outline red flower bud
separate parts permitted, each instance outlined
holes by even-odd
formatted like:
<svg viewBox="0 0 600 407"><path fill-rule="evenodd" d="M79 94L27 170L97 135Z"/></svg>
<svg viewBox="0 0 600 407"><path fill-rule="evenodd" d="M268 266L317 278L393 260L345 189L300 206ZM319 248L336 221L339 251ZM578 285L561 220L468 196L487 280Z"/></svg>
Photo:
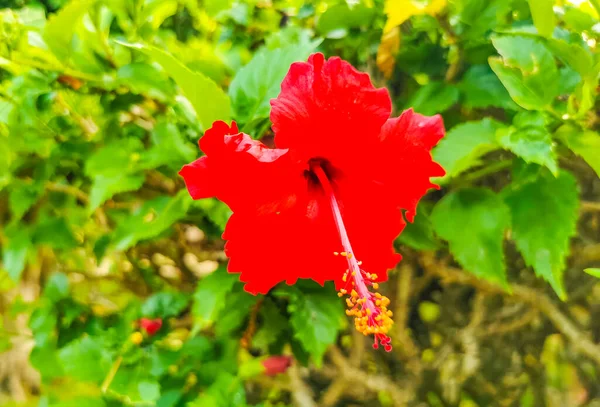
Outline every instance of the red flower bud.
<svg viewBox="0 0 600 407"><path fill-rule="evenodd" d="M274 376L286 372L286 371L292 363L293 359L291 356L270 356L262 362L263 367L264 365L265 370L264 374L268 376Z"/></svg>
<svg viewBox="0 0 600 407"><path fill-rule="evenodd" d="M146 332L149 336L152 336L158 332L162 326L163 322L161 318L151 319L145 318L141 318L139 321L140 328Z"/></svg>

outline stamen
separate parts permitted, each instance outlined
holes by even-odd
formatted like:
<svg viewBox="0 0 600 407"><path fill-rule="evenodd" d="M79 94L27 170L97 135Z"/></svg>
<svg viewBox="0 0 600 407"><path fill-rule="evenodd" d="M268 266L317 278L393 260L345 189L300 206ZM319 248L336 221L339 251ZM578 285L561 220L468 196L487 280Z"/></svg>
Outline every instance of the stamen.
<svg viewBox="0 0 600 407"><path fill-rule="evenodd" d="M341 278L345 283L350 277L352 289L346 301L348 306L347 315L355 317L355 326L357 330L365 335L374 334L373 348L377 349L381 344L387 352L392 350L391 339L387 334L393 323L391 318L392 312L387 309L391 300L377 292L373 293L369 290L368 285L372 286L376 291L379 285L374 282L377 278L377 274L369 274L360 268L362 262L357 260L349 240L337 201L333 189L327 176L320 165L316 164L310 168L317 177L326 195L329 199L334 219L340 238L343 250L340 255L346 258L348 264L348 268ZM343 295L347 294L347 289L342 289L338 292ZM338 251L333 253L338 256Z"/></svg>

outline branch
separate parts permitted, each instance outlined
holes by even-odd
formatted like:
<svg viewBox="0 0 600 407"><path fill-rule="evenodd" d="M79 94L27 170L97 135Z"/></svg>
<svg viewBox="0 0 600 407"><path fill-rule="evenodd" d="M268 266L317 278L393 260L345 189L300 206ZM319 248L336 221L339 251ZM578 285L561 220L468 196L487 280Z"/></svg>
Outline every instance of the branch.
<svg viewBox="0 0 600 407"><path fill-rule="evenodd" d="M596 211L600 212L600 202L581 201L581 206L580 208L582 212L592 212Z"/></svg>
<svg viewBox="0 0 600 407"><path fill-rule="evenodd" d="M412 265L407 262L405 262L400 265L398 279L396 305L394 312L394 317L396 326L395 333L397 340L403 344L398 348L405 358L417 363L412 363L414 368L420 371L418 355L421 353L412 338L408 333L407 326L410 309L410 301L413 283L414 269Z"/></svg>
<svg viewBox="0 0 600 407"><path fill-rule="evenodd" d="M463 271L446 265L442 262L438 261L430 254L425 253L421 257L421 264L428 272L437 275L446 283L455 283L472 286L482 291L505 296L513 298L528 304L541 312L550 320L557 330L567 337L573 344L574 348L578 350L600 366L600 345L593 342L566 316L562 313L558 307L552 302L548 296L531 288L516 284L511 285L512 294L498 286L470 275Z"/></svg>
<svg viewBox="0 0 600 407"><path fill-rule="evenodd" d="M355 386L360 383L369 390L376 393L382 391L388 392L391 396L396 406L404 406L410 400L410 395L402 391L400 387L390 379L385 376L373 374L369 374L359 369L352 367L338 347L333 346L330 349L329 355L333 363L337 368L337 374L342 376L351 386Z"/></svg>
<svg viewBox="0 0 600 407"><path fill-rule="evenodd" d="M301 377L300 370L296 364L292 364L288 369L288 375L290 379L290 389L292 394L292 398L294 403L297 407L317 407L313 397L312 391L306 384Z"/></svg>
<svg viewBox="0 0 600 407"><path fill-rule="evenodd" d="M87 194L81 190L76 187L69 185L63 184L59 184L49 181L45 183L45 188L50 191L63 193L74 196L80 201L85 204L89 204L89 198Z"/></svg>

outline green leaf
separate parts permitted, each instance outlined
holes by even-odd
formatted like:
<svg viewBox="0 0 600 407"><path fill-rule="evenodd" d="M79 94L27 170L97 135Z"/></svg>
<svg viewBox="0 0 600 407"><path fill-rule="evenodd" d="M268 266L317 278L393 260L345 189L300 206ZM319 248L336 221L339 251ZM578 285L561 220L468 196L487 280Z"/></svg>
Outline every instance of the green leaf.
<svg viewBox="0 0 600 407"><path fill-rule="evenodd" d="M423 204L420 204L418 208L417 213L412 223L408 222L397 240L401 243L417 250L437 250L440 246L440 242L436 239L432 223L430 217L429 212Z"/></svg>
<svg viewBox="0 0 600 407"><path fill-rule="evenodd" d="M512 216L512 237L527 264L533 267L537 275L548 281L559 296L564 299L565 293L562 280L565 264L565 260L569 250L569 241L576 231L579 201L576 181L572 175L562 170L557 177L542 172L539 177L531 182L521 183L515 188L508 187L503 193L505 201L510 208Z"/></svg>
<svg viewBox="0 0 600 407"><path fill-rule="evenodd" d="M142 240L154 238L171 227L174 223L185 216L192 201L186 189L180 191L175 197L161 196L146 202L130 217L119 224L114 233L113 244L117 250L124 250L134 245L138 242Z"/></svg>
<svg viewBox="0 0 600 407"><path fill-rule="evenodd" d="M113 392L125 397L135 404L141 401L154 401L160 397L160 385L154 378L149 375L149 367L148 359L144 358L128 366L121 366L110 385L109 391Z"/></svg>
<svg viewBox="0 0 600 407"><path fill-rule="evenodd" d="M44 289L44 296L54 303L59 301L68 297L69 293L69 283L67 275L61 272L57 272L52 274L48 280Z"/></svg>
<svg viewBox="0 0 600 407"><path fill-rule="evenodd" d="M160 397L160 384L155 381L142 381L138 383L138 390L142 401L157 401Z"/></svg>
<svg viewBox="0 0 600 407"><path fill-rule="evenodd" d="M243 323L248 316L252 309L259 299L259 296L250 295L243 290L243 284L236 284L236 286L226 298L225 302L225 306L219 314L218 318L218 322L215 326L215 331L218 336L224 336L229 334L241 327Z"/></svg>
<svg viewBox="0 0 600 407"><path fill-rule="evenodd" d="M179 390L167 390L161 395L160 399L158 399L156 403L156 407L175 407L184 394Z"/></svg>
<svg viewBox="0 0 600 407"><path fill-rule="evenodd" d="M597 278L600 278L600 268L586 268L588 269L584 269L584 272L588 273L588 274Z"/></svg>
<svg viewBox="0 0 600 407"><path fill-rule="evenodd" d="M459 91L457 87L443 82L432 82L422 87L415 93L407 104L409 106L413 107L415 111L428 116L444 112L455 104L459 98Z"/></svg>
<svg viewBox="0 0 600 407"><path fill-rule="evenodd" d="M85 336L71 342L60 350L58 354L66 375L74 377L81 381L87 381L99 383L105 378L111 366L111 358L103 343L100 342L97 337Z"/></svg>
<svg viewBox="0 0 600 407"><path fill-rule="evenodd" d="M151 136L153 147L148 151L142 155L140 166L144 168L156 168L160 166L165 165L179 170L183 164L193 161L197 154L197 146L195 149L183 136L176 125L164 119L158 122L152 131Z"/></svg>
<svg viewBox="0 0 600 407"><path fill-rule="evenodd" d="M161 65L165 71L172 77L195 109L199 122L204 129L210 128L215 120L228 120L231 115L231 110L230 101L227 95L213 80L198 72L193 72L180 61L172 55L156 47L138 44L130 44L120 43L123 45L135 48L147 55L154 61Z"/></svg>
<svg viewBox="0 0 600 407"><path fill-rule="evenodd" d="M480 277L503 286L507 286L505 261L503 250L504 231L509 227L510 221L509 209L499 197L489 190L472 188L460 190L451 193L444 197L435 207L432 214L432 222L438 235L449 242L450 251L463 268Z"/></svg>
<svg viewBox="0 0 600 407"><path fill-rule="evenodd" d="M193 201L192 205L194 208L198 208L203 211L210 220L222 231L224 231L226 225L232 213L232 212L228 206L222 202L214 198L205 199L197 200Z"/></svg>
<svg viewBox="0 0 600 407"><path fill-rule="evenodd" d="M278 306L268 297L264 299L264 300L260 310L260 314L263 322L252 339L252 346L263 350L267 351L268 346L277 341L279 337L289 325L289 321L282 314Z"/></svg>
<svg viewBox="0 0 600 407"><path fill-rule="evenodd" d="M53 218L49 217L40 220L37 224L33 232L32 240L37 245L46 245L55 249L70 249L76 247L79 243L75 237L66 219L64 218Z"/></svg>
<svg viewBox="0 0 600 407"><path fill-rule="evenodd" d="M143 316L153 318L166 318L176 316L187 307L189 300L188 296L182 293L160 292L154 294L147 299L142 306L141 312Z"/></svg>
<svg viewBox="0 0 600 407"><path fill-rule="evenodd" d="M479 108L498 107L511 110L515 110L518 108L511 98L506 89L488 65L472 65L465 74L458 86L462 94L464 104L468 109Z"/></svg>
<svg viewBox="0 0 600 407"><path fill-rule="evenodd" d="M28 183L26 182L15 182L12 186L9 197L9 205L13 216L13 220L20 220L26 212L35 204L44 192L44 188L43 183L39 182Z"/></svg>
<svg viewBox="0 0 600 407"><path fill-rule="evenodd" d="M9 119L10 121L11 114L14 110L15 106L12 102L6 100L0 99L0 123L9 124Z"/></svg>
<svg viewBox="0 0 600 407"><path fill-rule="evenodd" d="M12 279L14 281L19 281L21 274L25 267L26 263L27 254L32 246L31 238L28 228L21 227L16 230L7 230L6 235L8 242L3 251L2 263L4 268Z"/></svg>
<svg viewBox="0 0 600 407"><path fill-rule="evenodd" d="M557 95L560 78L553 55L548 50L542 43L535 39L521 36L492 37L492 42L502 58L490 58L489 62L491 67L510 94L514 101L522 107L529 110L541 110L549 106Z"/></svg>
<svg viewBox="0 0 600 407"><path fill-rule="evenodd" d="M565 23L568 28L577 32L591 31L593 27L597 22L597 20L590 12L591 7L588 7L586 11L585 8L568 7L562 17ZM581 3L581 6L587 5L591 3Z"/></svg>
<svg viewBox="0 0 600 407"><path fill-rule="evenodd" d="M161 71L152 65L144 63L131 63L120 68L117 72L117 80L119 84L129 87L135 93L144 94L151 98L157 99L161 101L168 101L174 94L174 89L164 72Z"/></svg>
<svg viewBox="0 0 600 407"><path fill-rule="evenodd" d="M95 177L90 191L89 200L89 205L88 209L90 214L94 211L110 198L117 194L130 191L138 190L143 184L145 180L145 176L143 174L137 175L120 174L108 176L100 175Z"/></svg>
<svg viewBox="0 0 600 407"><path fill-rule="evenodd" d="M328 38L337 39L345 37L348 33L350 29L368 26L376 14L376 9L361 4L357 4L350 7L346 2L331 6L320 16L316 26L318 33Z"/></svg>
<svg viewBox="0 0 600 407"><path fill-rule="evenodd" d="M93 397L78 396L72 399L62 400L56 403L52 403L49 407L107 407L106 403L101 398ZM37 407L42 407L41 405Z"/></svg>
<svg viewBox="0 0 600 407"><path fill-rule="evenodd" d="M297 338L305 350L310 353L316 365L321 366L324 354L328 346L334 343L340 330L344 323L343 318L344 312L340 301L335 292L331 292L321 289L322 290L303 293L296 291L290 298L290 304L288 308L291 315L290 322L294 330L294 337Z"/></svg>
<svg viewBox="0 0 600 407"><path fill-rule="evenodd" d="M94 154L87 159L85 166L85 172L87 176L94 177L100 175L107 177L116 177L135 172L138 168L138 164L144 147L142 143L138 138L131 137L114 141L97 150Z"/></svg>
<svg viewBox="0 0 600 407"><path fill-rule="evenodd" d="M581 45L577 44L568 43L564 41L552 38L545 39L546 46L553 52L553 54L563 62L579 73L584 78L589 76L593 76L594 68L594 62L593 57L590 51Z"/></svg>
<svg viewBox="0 0 600 407"><path fill-rule="evenodd" d="M515 125L501 130L497 133L498 141L505 149L509 150L529 163L535 163L547 167L554 174L558 173L557 157L552 139L545 126L543 116L535 112L523 112L516 116L514 122Z"/></svg>
<svg viewBox="0 0 600 407"><path fill-rule="evenodd" d="M72 49L72 41L76 26L87 12L92 9L97 0L80 0L69 2L66 6L61 8L58 12L49 18L45 26L44 35L44 40L56 56L67 59Z"/></svg>
<svg viewBox="0 0 600 407"><path fill-rule="evenodd" d="M440 180L436 182L445 182L450 179L473 167L478 166L482 164L481 157L490 152L500 148L496 136L496 132L504 127L502 123L487 118L480 121L470 122L460 124L452 128L434 149L432 153L434 160L440 164L446 171L446 175Z"/></svg>
<svg viewBox="0 0 600 407"><path fill-rule="evenodd" d="M528 0L534 24L539 34L545 37L549 37L551 36L555 26L555 17L553 9L554 4L554 0Z"/></svg>
<svg viewBox="0 0 600 407"><path fill-rule="evenodd" d="M192 309L192 314L194 317L194 326L195 330L200 330L210 326L214 323L221 310L225 307L225 301L237 280L237 276L229 273L224 269L220 268L200 281L194 294L194 301Z"/></svg>
<svg viewBox="0 0 600 407"><path fill-rule="evenodd" d="M249 123L255 120L268 118L270 111L270 100L279 95L281 83L293 62L305 60L316 47L316 42L302 45L295 45L273 50L265 48L256 53L250 62L238 71L233 80L229 89L229 94L232 101L235 119L241 123Z"/></svg>
<svg viewBox="0 0 600 407"><path fill-rule="evenodd" d="M600 178L600 135L595 132L587 130L581 130L575 127L566 124L557 130L556 135L564 144L576 154L582 157Z"/></svg>

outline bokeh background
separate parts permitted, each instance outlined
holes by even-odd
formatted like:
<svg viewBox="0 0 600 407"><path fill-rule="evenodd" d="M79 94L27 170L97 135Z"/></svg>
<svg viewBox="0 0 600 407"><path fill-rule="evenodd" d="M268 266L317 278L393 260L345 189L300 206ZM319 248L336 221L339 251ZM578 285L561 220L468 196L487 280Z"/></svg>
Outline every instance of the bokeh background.
<svg viewBox="0 0 600 407"><path fill-rule="evenodd" d="M0 404L4 406L74 407L405 406L600 406L600 137L598 133L599 1L517 0L0 0ZM422 200L417 217L396 242L404 258L381 291L390 297L395 315L392 353L372 350L369 340L355 333L333 288L303 281L292 287L281 285L264 297L245 294L235 275L226 274L221 232L231 212L217 200L192 201L176 171L200 155L196 143L214 119L236 120L245 133L272 144L268 107L290 65L316 51L341 57L370 74L376 86L389 88L396 113L410 107L425 115L442 114L449 133L432 154L447 169L440 191L432 191ZM310 253L302 253L298 260L310 265Z"/></svg>

